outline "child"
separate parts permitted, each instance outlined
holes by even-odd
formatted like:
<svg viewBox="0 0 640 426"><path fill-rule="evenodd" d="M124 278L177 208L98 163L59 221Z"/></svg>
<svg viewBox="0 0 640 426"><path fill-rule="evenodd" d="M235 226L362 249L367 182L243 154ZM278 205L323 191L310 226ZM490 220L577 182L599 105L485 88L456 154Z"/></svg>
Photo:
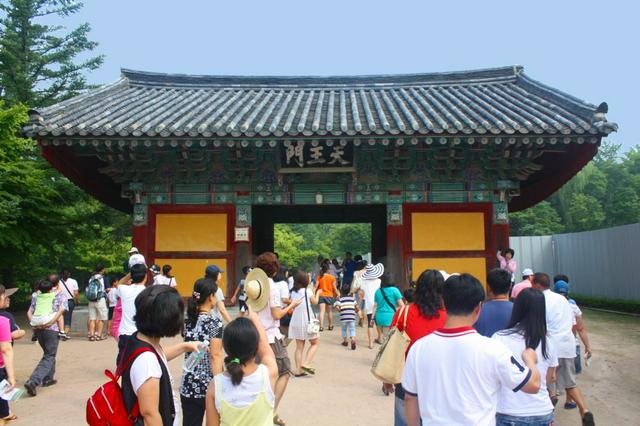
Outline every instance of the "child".
<svg viewBox="0 0 640 426"><path fill-rule="evenodd" d="M278 371L275 356L269 345L265 331L257 314L248 308L248 317L240 317L229 323L224 331L222 342L227 356L225 360L225 373L215 375L209 386L206 398L206 425L216 424L243 426L270 425L274 423L274 406L275 400L274 389ZM255 361L260 358L260 363Z"/></svg>
<svg viewBox="0 0 640 426"><path fill-rule="evenodd" d="M106 330L107 334L111 333L114 315L114 311L118 301L117 293L116 288L117 290L117 284L122 277L116 277L112 282L110 287L107 291L108 316Z"/></svg>
<svg viewBox="0 0 640 426"><path fill-rule="evenodd" d="M43 326L51 322L56 315L52 308L56 293L52 291L53 283L47 280L39 281L37 294L36 295L36 307L29 325L33 327L38 327ZM57 321L60 332L59 333L59 337L64 340L68 340L68 337L64 331L64 320L62 316L60 316Z"/></svg>
<svg viewBox="0 0 640 426"><path fill-rule="evenodd" d="M355 298L352 292L345 288L346 289L342 289L342 293L336 307L340 313L341 324L343 341L342 346L348 347L350 341L352 350L356 350L356 328L355 323L358 311L359 311Z"/></svg>

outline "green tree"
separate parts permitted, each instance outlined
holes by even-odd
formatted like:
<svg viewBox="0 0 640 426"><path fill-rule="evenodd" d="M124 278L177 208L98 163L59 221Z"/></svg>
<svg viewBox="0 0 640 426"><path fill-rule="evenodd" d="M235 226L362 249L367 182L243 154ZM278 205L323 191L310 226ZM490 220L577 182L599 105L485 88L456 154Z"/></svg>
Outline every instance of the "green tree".
<svg viewBox="0 0 640 426"><path fill-rule="evenodd" d="M277 225L274 229L275 251L279 254L281 262L287 265L291 268L296 268L309 271L316 259L317 253L312 250L304 248L305 244L305 240L303 236L293 231L290 225Z"/></svg>
<svg viewBox="0 0 640 426"><path fill-rule="evenodd" d="M542 201L533 207L520 212L512 213L509 218L510 228L511 235L518 236L535 236L556 234L564 232L565 228L561 221L559 214L548 201Z"/></svg>
<svg viewBox="0 0 640 426"><path fill-rule="evenodd" d="M86 88L85 72L97 69L103 63L103 56L99 55L86 58L87 53L95 49L98 44L88 39L90 27L86 22L68 32L61 25L47 25L40 22L44 18L53 16L64 17L77 13L84 4L71 0L8 0L0 2L0 9L4 15L0 20L0 81L7 104L23 103L32 107L40 107L50 105L73 96Z"/></svg>
<svg viewBox="0 0 640 426"><path fill-rule="evenodd" d="M640 201L638 196L632 187L617 187L611 195L610 200L605 209L606 213L606 223L611 226L615 226L638 222L640 221Z"/></svg>
<svg viewBox="0 0 640 426"><path fill-rule="evenodd" d="M599 201L592 196L580 193L575 193L571 199L567 215L570 217L572 226L568 231L577 232L597 229L601 226L605 219L605 214Z"/></svg>

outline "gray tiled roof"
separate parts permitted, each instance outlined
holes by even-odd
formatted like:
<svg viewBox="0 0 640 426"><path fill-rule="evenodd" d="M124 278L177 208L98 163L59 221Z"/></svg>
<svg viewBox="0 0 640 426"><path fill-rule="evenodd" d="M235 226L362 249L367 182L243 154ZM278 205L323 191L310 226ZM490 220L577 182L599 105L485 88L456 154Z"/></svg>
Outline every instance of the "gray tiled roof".
<svg viewBox="0 0 640 426"><path fill-rule="evenodd" d="M266 137L292 137L379 135L480 134L582 134L605 135L616 129L616 124L605 121L606 104L597 107L533 80L525 75L522 67L506 67L475 71L404 75L337 77L252 77L175 75L122 70L121 80L50 107L31 112L31 121L24 131L28 136L55 137Z"/></svg>

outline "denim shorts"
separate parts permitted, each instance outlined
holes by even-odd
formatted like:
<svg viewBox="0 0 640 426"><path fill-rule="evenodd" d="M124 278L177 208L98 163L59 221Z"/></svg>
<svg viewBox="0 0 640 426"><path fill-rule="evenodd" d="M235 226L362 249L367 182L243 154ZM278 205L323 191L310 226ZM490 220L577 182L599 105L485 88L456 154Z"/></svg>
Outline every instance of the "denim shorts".
<svg viewBox="0 0 640 426"><path fill-rule="evenodd" d="M322 304L333 305L335 301L335 299L331 297L322 297L322 295L319 299L319 304Z"/></svg>
<svg viewBox="0 0 640 426"><path fill-rule="evenodd" d="M554 416L553 412L545 415L533 416L513 416L501 414L500 413L496 414L496 426L551 426L554 420Z"/></svg>

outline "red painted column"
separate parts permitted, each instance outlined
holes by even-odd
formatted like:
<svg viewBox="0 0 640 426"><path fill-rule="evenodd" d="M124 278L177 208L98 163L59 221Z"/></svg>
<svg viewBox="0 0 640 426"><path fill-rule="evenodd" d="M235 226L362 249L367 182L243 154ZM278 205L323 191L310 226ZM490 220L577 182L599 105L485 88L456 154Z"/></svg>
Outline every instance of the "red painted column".
<svg viewBox="0 0 640 426"><path fill-rule="evenodd" d="M408 287L407 275L404 254L404 242L403 233L404 233L402 225L387 225L387 253L385 267L389 272L394 284L403 289Z"/></svg>
<svg viewBox="0 0 640 426"><path fill-rule="evenodd" d="M148 225L135 226L135 224L132 228L132 245L138 248L139 252L146 256L150 255L149 250L149 244ZM147 259L149 262L153 259Z"/></svg>

